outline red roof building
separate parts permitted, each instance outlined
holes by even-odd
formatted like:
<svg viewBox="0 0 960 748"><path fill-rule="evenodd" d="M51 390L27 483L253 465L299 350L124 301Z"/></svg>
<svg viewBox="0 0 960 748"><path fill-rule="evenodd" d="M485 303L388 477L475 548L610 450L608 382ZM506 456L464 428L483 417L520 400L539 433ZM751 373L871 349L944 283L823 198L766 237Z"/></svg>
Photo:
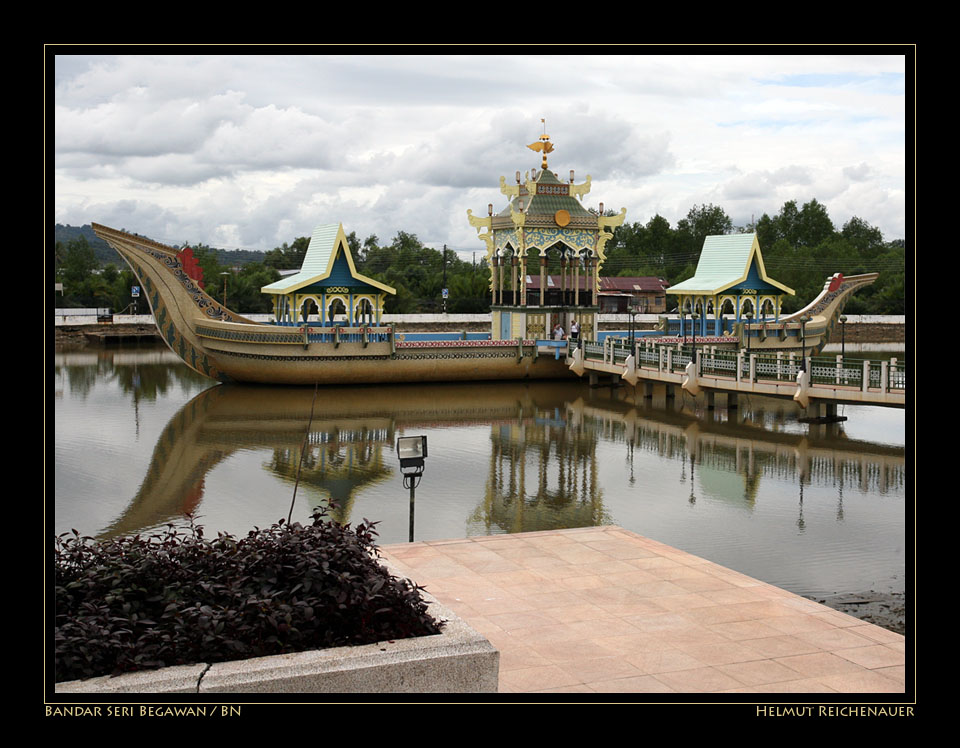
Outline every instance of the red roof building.
<svg viewBox="0 0 960 748"><path fill-rule="evenodd" d="M600 313L626 313L631 305L642 313L658 314L666 312L666 289L670 285L664 280L657 277L614 277L600 276L599 281L600 286L598 294L599 308ZM526 285L528 293L538 293L540 288L540 275L526 275ZM560 289L562 280L560 275L547 275L546 279L548 292L552 289ZM588 279L580 275L579 282L581 293L586 293ZM572 287L572 281L568 279L568 286Z"/></svg>

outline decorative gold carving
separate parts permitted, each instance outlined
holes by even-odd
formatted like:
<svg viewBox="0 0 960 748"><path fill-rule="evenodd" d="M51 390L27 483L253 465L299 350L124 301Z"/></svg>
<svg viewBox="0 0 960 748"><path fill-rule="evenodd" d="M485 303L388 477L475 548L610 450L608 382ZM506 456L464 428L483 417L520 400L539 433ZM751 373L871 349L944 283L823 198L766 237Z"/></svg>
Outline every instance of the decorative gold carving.
<svg viewBox="0 0 960 748"><path fill-rule="evenodd" d="M492 217L480 218L473 215L470 208L467 211L469 224L474 227L477 231L478 238L484 241L487 248L486 258L489 264L495 250L494 237L492 226L493 221ZM488 230L484 233L480 233L483 228Z"/></svg>
<svg viewBox="0 0 960 748"><path fill-rule="evenodd" d="M598 217L598 226L600 230L597 241L597 246L596 250L601 263L606 259L604 251L604 247L607 241L614 236L607 228L619 226L624 222L626 213L626 208L622 208L620 213L614 216L602 216Z"/></svg>
<svg viewBox="0 0 960 748"><path fill-rule="evenodd" d="M590 175L587 175L586 180L583 184L579 185L570 184L569 193L572 196L576 196L582 200L582 197L590 191L592 179Z"/></svg>
<svg viewBox="0 0 960 748"><path fill-rule="evenodd" d="M551 153L554 149L553 144L549 142L549 136L545 134L540 137L538 141L527 146L529 149L542 153L542 169L548 169L547 154Z"/></svg>
<svg viewBox="0 0 960 748"><path fill-rule="evenodd" d="M570 223L570 214L566 209L561 209L555 212L554 218L555 222L558 226L564 227Z"/></svg>

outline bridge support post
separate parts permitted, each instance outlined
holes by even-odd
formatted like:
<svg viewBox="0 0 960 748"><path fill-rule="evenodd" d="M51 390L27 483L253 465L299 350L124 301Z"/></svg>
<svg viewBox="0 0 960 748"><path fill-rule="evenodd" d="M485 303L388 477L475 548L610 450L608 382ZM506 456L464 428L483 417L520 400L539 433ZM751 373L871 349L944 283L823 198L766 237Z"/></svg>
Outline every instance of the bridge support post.
<svg viewBox="0 0 960 748"><path fill-rule="evenodd" d="M707 408L709 410L714 410L715 406L715 391L711 389L712 390L706 390L705 392Z"/></svg>
<svg viewBox="0 0 960 748"><path fill-rule="evenodd" d="M651 399L653 396L653 382L647 380L642 383L642 396L646 399Z"/></svg>
<svg viewBox="0 0 960 748"><path fill-rule="evenodd" d="M727 406L728 410L736 410L738 407L738 392L729 392L727 395Z"/></svg>

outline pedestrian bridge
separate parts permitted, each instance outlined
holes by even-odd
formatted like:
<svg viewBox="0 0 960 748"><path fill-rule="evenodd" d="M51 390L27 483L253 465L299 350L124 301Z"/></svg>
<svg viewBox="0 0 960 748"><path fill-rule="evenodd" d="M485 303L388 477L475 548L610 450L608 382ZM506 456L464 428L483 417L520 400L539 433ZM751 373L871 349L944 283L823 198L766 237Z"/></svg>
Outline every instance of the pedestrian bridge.
<svg viewBox="0 0 960 748"><path fill-rule="evenodd" d="M593 385L605 378L648 388L648 395L654 383L664 383L670 389L678 386L696 397L703 390L711 407L716 393L726 392L728 407L735 406L737 396L741 393L794 399L813 418L834 419L837 404L862 404L904 408L906 398L906 379L905 364L895 359L883 362L834 356L803 356L796 352L760 353L703 347L655 345L647 342L608 338L602 342L583 340L578 347L569 346L566 359L571 371L581 376L587 375Z"/></svg>

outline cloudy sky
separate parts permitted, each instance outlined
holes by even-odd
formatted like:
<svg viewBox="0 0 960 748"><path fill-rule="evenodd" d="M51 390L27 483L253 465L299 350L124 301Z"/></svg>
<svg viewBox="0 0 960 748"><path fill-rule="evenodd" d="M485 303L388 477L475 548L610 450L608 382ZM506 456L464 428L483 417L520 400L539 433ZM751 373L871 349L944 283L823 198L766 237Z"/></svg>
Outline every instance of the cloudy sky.
<svg viewBox="0 0 960 748"><path fill-rule="evenodd" d="M564 178L574 168L577 182L593 177L585 205L627 210L627 222L647 223L658 212L674 225L695 205L710 203L722 207L737 226L778 211L787 200L823 202L838 228L855 215L880 228L886 239L905 238L908 216L907 121L915 116L906 92L907 60L898 55L601 55L597 56L411 55L132 55L55 57L52 95L55 222L76 225L94 222L143 234L165 243L202 242L216 247L266 250L310 233L316 224L339 222L362 239L374 233L386 244L400 230L416 234L426 245L454 247L467 259L484 248L466 219L467 208L483 216L490 201L498 211L507 201L499 191L499 178L539 166L539 155L525 148L546 130L555 146L549 166Z"/></svg>

